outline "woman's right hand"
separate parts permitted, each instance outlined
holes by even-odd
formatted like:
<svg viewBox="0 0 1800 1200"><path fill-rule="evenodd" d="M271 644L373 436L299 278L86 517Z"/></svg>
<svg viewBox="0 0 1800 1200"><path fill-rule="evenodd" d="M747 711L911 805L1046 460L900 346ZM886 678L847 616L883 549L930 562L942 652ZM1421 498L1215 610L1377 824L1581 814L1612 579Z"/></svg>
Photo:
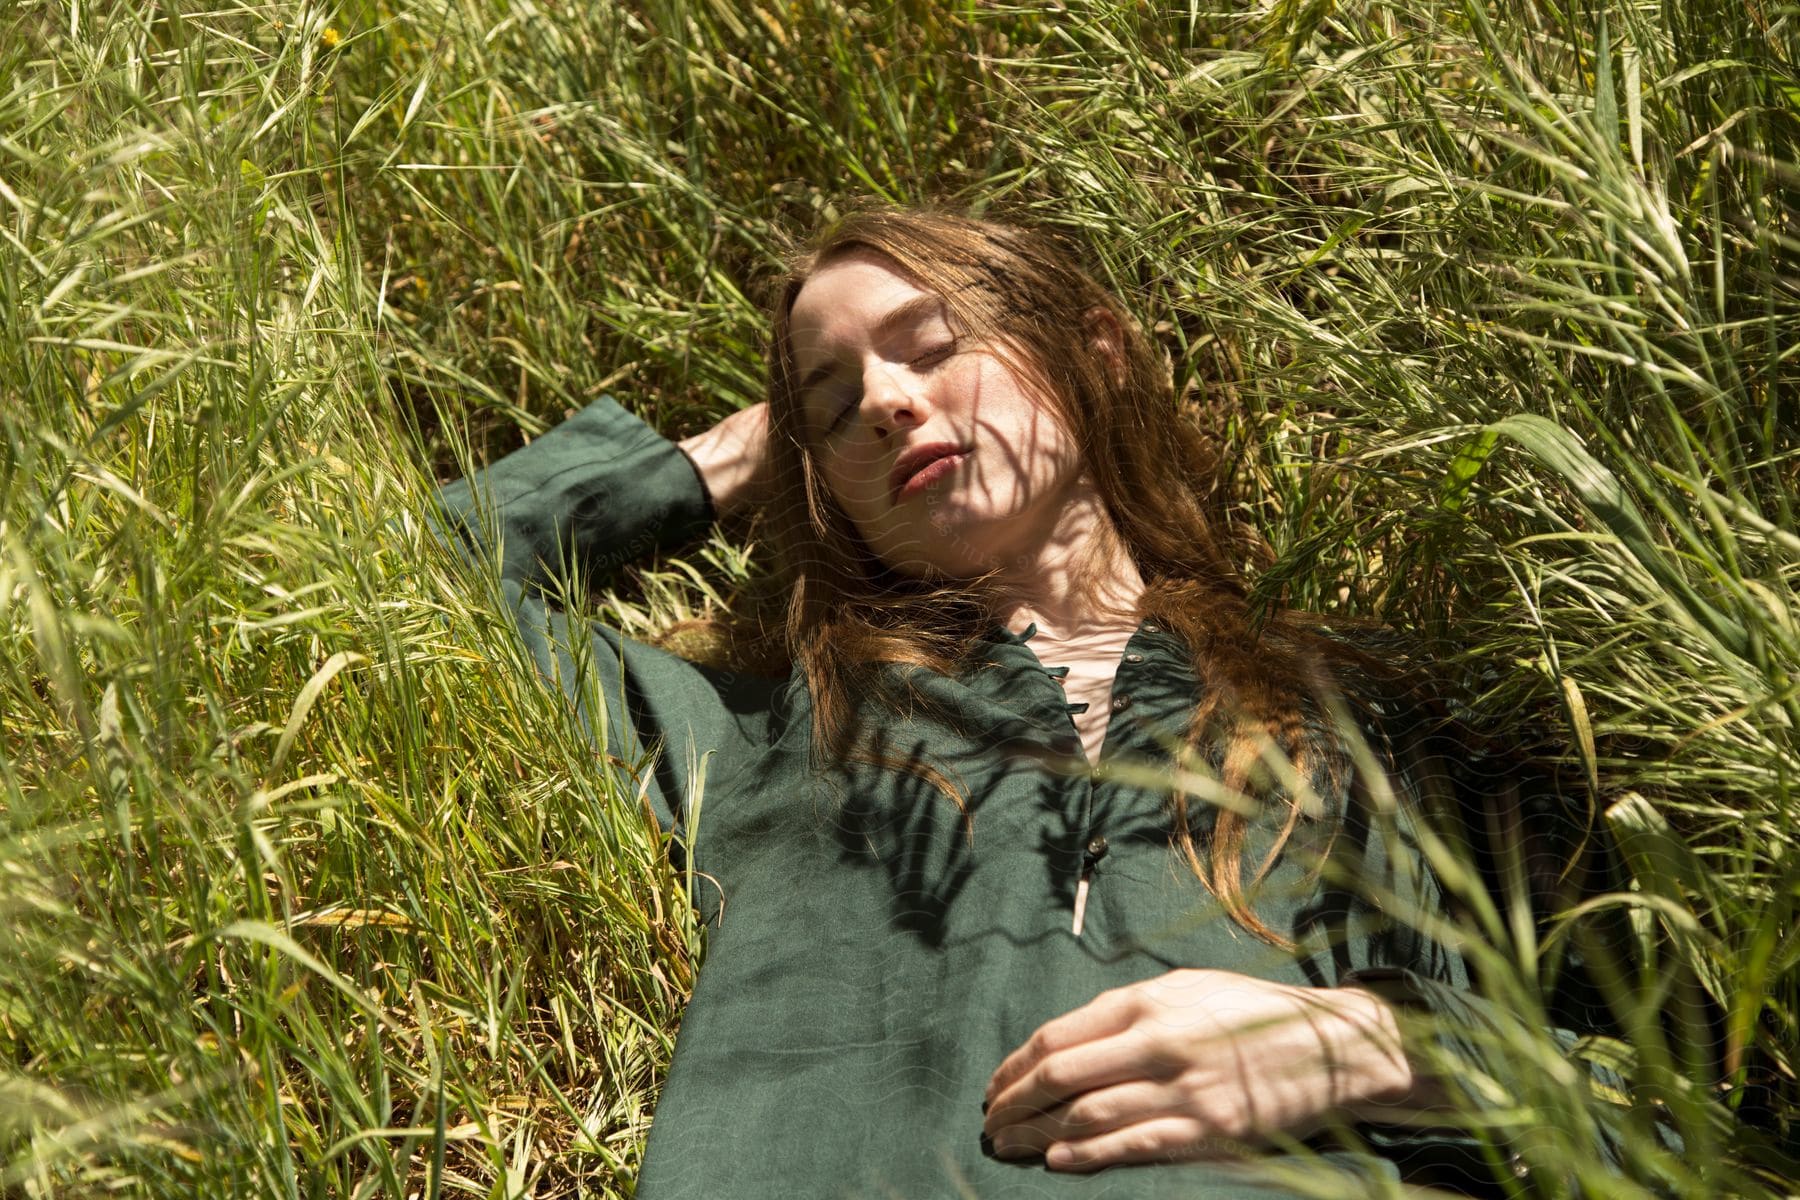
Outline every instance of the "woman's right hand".
<svg viewBox="0 0 1800 1200"><path fill-rule="evenodd" d="M774 488L768 458L768 406L765 400L727 415L710 429L676 443L695 463L713 499L717 517L721 518L755 507L767 499Z"/></svg>

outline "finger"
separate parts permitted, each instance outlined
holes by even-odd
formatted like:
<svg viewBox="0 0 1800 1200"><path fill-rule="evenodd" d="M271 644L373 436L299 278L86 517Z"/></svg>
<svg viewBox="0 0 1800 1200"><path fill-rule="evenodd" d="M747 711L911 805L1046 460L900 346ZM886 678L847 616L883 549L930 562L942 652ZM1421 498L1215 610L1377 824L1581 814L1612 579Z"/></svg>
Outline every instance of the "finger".
<svg viewBox="0 0 1800 1200"><path fill-rule="evenodd" d="M1004 1059L991 1077L986 1090L986 1098L991 1104L995 1097L1049 1054L1121 1032L1128 1027L1139 1010L1140 1000L1128 987L1105 992L1086 1005L1044 1023L1027 1040Z"/></svg>
<svg viewBox="0 0 1800 1200"><path fill-rule="evenodd" d="M1051 1109L999 1127L992 1135L995 1154L1004 1158L1041 1155L1054 1143L1087 1140L1110 1131L1177 1112L1180 1097L1172 1085L1136 1079L1119 1085L1100 1088L1075 1097Z"/></svg>
<svg viewBox="0 0 1800 1200"><path fill-rule="evenodd" d="M1051 1111L1064 1102L1105 1087L1140 1080L1157 1081L1164 1072L1154 1039L1135 1027L1118 1034L1050 1053L994 1096L988 1106L984 1126L991 1135L1005 1127Z"/></svg>
<svg viewBox="0 0 1800 1200"><path fill-rule="evenodd" d="M1055 1143L1046 1151L1046 1166L1052 1170L1086 1173L1117 1164L1164 1163L1244 1156L1253 1153L1256 1147L1245 1141L1208 1135L1194 1118L1166 1115L1081 1140Z"/></svg>

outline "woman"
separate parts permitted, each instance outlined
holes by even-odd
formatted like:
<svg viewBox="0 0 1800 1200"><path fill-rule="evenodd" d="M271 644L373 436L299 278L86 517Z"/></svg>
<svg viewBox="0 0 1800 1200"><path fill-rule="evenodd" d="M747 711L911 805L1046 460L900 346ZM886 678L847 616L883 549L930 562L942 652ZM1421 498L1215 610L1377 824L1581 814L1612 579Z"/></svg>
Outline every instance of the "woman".
<svg viewBox="0 0 1800 1200"><path fill-rule="evenodd" d="M774 303L770 398L677 447L608 399L443 496L447 511L471 531L494 505L507 595L541 667L568 690L609 752L629 757L662 738L645 787L664 827L683 830L714 929L646 1152L639 1196L1269 1196L1266 1147L1356 1123L1392 1157L1333 1151L1360 1191L1461 1143L1437 1129L1402 1127L1441 1098L1416 1041L1401 1043L1397 1004L1471 1013L1461 961L1411 930L1405 917L1441 909L1436 886L1330 716L1337 689L1366 658L1289 614L1252 637L1234 553L1209 492L1206 447L1178 414L1166 372L1122 306L1050 242L1019 229L932 212L877 212L846 220L794 261ZM771 530L786 626L761 647L790 668L772 678L690 662L605 629L572 626L548 601L576 569L589 575L753 507ZM1364 686L1346 696L1379 744L1382 693ZM1170 788L1166 771L1174 752L1190 767L1187 788Z"/></svg>

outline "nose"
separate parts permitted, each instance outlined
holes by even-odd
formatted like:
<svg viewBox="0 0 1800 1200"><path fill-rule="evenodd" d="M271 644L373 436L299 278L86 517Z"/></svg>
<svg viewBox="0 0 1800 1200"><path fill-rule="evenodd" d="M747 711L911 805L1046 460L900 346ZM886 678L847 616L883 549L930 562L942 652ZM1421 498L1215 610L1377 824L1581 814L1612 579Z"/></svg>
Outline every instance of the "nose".
<svg viewBox="0 0 1800 1200"><path fill-rule="evenodd" d="M929 414L929 405L917 380L910 377L904 365L877 360L864 369L864 401L869 422L883 436L901 426L921 424Z"/></svg>

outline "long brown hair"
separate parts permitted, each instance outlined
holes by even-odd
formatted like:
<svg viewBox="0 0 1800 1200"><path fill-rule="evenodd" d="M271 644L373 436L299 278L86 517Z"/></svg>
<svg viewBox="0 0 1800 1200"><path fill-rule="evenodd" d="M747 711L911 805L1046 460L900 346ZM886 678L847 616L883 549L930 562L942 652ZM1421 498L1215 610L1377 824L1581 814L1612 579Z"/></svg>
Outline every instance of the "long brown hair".
<svg viewBox="0 0 1800 1200"><path fill-rule="evenodd" d="M935 582L894 574L873 554L823 484L799 405L789 314L801 289L819 268L858 247L882 255L917 286L937 292L968 337L1003 349L1026 385L1052 408L1079 444L1108 514L1147 585L1139 616L1157 619L1189 647L1203 694L1182 737L1203 761L1216 761L1223 786L1251 796L1272 790L1260 763L1270 741L1307 777L1341 784L1348 760L1320 732L1318 696L1344 652L1336 639L1319 635L1316 619L1284 611L1253 628L1239 561L1256 552L1254 541L1226 523L1219 458L1175 398L1170 369L1118 298L1080 266L1078 253L1042 231L942 211L877 209L853 213L792 253L772 293L769 391L770 455L775 491L762 510L775 561L764 587L786 607L780 635L761 648L802 671L812 696L814 768L859 761L920 775L969 817L964 799L947 772L916 760L894 761L873 750L855 718L860 697L881 696L891 708L919 706L922 695L892 695L883 666L906 665L947 675L971 661L992 622L968 581ZM1184 791L1170 789L1171 844L1234 920L1271 944L1293 945L1256 916L1246 895L1242 859L1249 818L1222 808L1198 848ZM1111 313L1121 334L1114 359L1086 337L1095 308ZM1291 789L1285 823L1248 887L1267 873L1303 814ZM741 617L727 643L747 648Z"/></svg>

